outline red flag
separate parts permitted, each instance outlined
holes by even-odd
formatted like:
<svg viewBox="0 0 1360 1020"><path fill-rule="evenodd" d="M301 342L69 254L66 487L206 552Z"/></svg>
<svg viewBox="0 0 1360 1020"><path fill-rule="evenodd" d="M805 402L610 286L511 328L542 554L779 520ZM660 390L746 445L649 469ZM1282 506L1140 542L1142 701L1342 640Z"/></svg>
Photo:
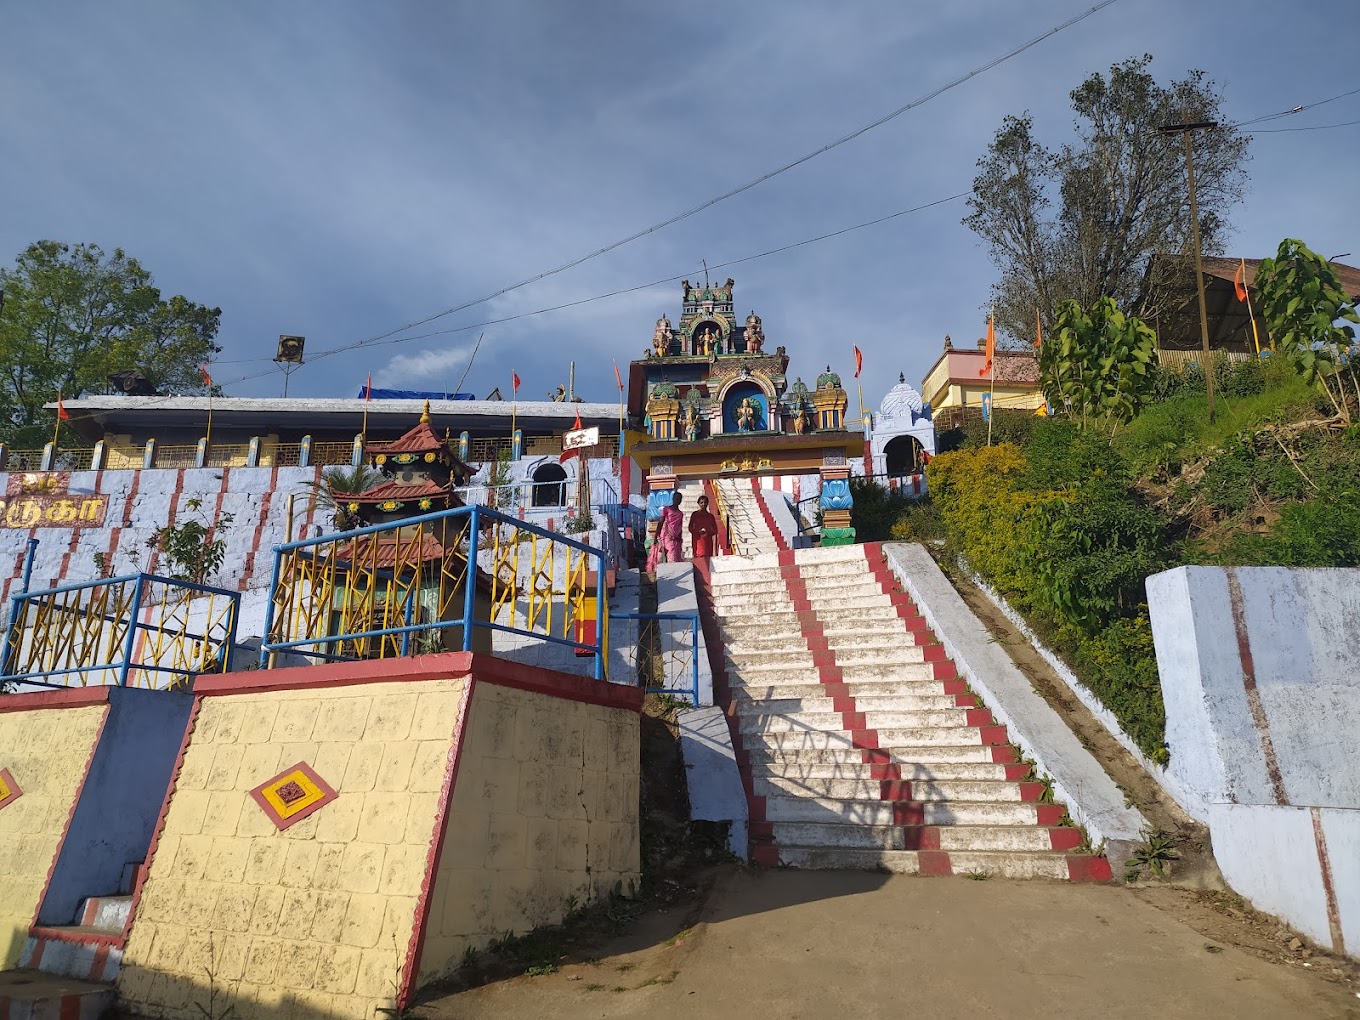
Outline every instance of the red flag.
<svg viewBox="0 0 1360 1020"><path fill-rule="evenodd" d="M989 312L989 316L985 344L985 363L978 375L985 376L992 372L995 349L995 337L993 314Z"/></svg>
<svg viewBox="0 0 1360 1020"><path fill-rule="evenodd" d="M65 409L61 394L59 393L57 404L57 416L59 420L69 420L71 417L70 413Z"/></svg>
<svg viewBox="0 0 1360 1020"><path fill-rule="evenodd" d="M1245 263L1244 259L1240 263L1239 268L1234 279L1234 285L1237 299L1242 302L1248 301L1248 293L1245 281Z"/></svg>
<svg viewBox="0 0 1360 1020"><path fill-rule="evenodd" d="M579 414L579 408L576 412L575 420L573 428L575 430L579 430L584 427Z"/></svg>
<svg viewBox="0 0 1360 1020"><path fill-rule="evenodd" d="M204 385L210 388L213 386L213 381L205 365L200 364L200 369L204 383Z"/></svg>
<svg viewBox="0 0 1360 1020"><path fill-rule="evenodd" d="M853 347L856 365L856 370L854 374L854 378L859 378L862 368L862 354L860 350L857 346Z"/></svg>
<svg viewBox="0 0 1360 1020"><path fill-rule="evenodd" d="M512 371L512 392L516 394L521 382L520 377L518 376L517 372Z"/></svg>
<svg viewBox="0 0 1360 1020"><path fill-rule="evenodd" d="M617 362L614 362L614 370L618 387L621 392L624 388Z"/></svg>

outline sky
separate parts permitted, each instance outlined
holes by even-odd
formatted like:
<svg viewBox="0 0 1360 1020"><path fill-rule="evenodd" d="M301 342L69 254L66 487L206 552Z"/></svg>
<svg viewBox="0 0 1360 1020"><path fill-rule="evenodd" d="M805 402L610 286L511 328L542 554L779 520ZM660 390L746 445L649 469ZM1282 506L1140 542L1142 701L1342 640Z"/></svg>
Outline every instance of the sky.
<svg viewBox="0 0 1360 1020"><path fill-rule="evenodd" d="M1071 135L1069 92L1091 73L1146 51L1161 82L1201 67L1218 83L1227 117L1243 121L1360 88L1352 50L1360 12L1353 0L1303 0L1289 8L1263 0L1191 5L1175 0L1120 0L1034 47L851 141L695 215L536 282L490 296L672 217L844 136L1087 10L1095 0L968 0L930 5L899 0L750 0L682 6L621 0L365 3L340 0L223 3L51 1L8 5L0 40L0 263L40 238L121 247L148 267L163 291L223 309L213 379L234 396L279 396L284 381L272 361L279 333L306 336L308 362L291 377L290 396L355 396L371 372L375 386L429 390L504 391L517 371L522 399L545 399L575 365L576 392L589 400L616 401L613 367L643 355L660 314L679 320L680 283L649 284L731 262L968 191L976 164L1005 114L1031 112L1039 137L1056 146ZM788 348L791 375L810 381L829 363L852 383L854 344L864 352L863 400L873 408L901 373L916 386L941 352L944 335L966 344L983 334L994 269L957 198L874 226L711 272L717 281L734 276L737 313L760 313L769 345ZM1360 250L1349 197L1360 152L1360 126L1255 135L1246 200L1233 211L1229 255L1265 257L1288 235L1326 256ZM1360 93L1262 127L1327 126L1360 119ZM631 292L544 314L524 314L621 290ZM326 352L389 334L387 341L336 354Z"/></svg>

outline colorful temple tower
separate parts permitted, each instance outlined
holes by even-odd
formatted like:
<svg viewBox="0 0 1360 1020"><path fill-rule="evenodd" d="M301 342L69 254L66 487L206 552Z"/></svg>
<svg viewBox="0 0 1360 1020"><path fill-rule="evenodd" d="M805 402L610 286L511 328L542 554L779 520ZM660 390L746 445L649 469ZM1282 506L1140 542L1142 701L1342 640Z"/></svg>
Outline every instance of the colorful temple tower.
<svg viewBox="0 0 1360 1020"><path fill-rule="evenodd" d="M733 279L719 286L696 286L684 280L681 316L675 327L665 314L656 321L649 351L629 366L629 416L643 420L648 438L629 450L647 473L652 495L648 516L656 515L679 480L758 476L820 474L822 478L823 545L845 544L854 540L850 524L849 462L863 453L863 434L849 431L845 418L848 399L839 376L828 367L810 390L800 377L788 385L789 358L783 345L769 351L761 317L752 310L738 326L733 303Z"/></svg>

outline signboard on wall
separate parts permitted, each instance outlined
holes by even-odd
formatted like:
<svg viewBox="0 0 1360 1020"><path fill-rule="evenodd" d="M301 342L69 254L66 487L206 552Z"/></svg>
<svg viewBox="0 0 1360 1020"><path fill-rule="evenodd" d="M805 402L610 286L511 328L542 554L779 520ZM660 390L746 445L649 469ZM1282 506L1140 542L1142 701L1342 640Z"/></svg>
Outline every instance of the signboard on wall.
<svg viewBox="0 0 1360 1020"><path fill-rule="evenodd" d="M598 426L566 431L563 435L563 451L582 449L598 445L600 441L600 430Z"/></svg>
<svg viewBox="0 0 1360 1020"><path fill-rule="evenodd" d="M26 529L41 527L103 527L109 497L92 493L69 493L70 472L45 472L40 473L14 473L9 476L5 497L0 500L0 529Z"/></svg>

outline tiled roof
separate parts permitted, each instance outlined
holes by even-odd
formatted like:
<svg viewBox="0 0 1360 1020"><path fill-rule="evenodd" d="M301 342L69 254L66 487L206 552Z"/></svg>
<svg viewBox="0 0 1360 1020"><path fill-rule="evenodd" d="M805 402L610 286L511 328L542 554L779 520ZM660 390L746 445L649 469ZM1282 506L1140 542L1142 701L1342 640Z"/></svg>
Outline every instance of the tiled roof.
<svg viewBox="0 0 1360 1020"><path fill-rule="evenodd" d="M354 502L366 505L372 505L390 500L394 500L405 503L425 498L451 498L450 490L430 481L407 483L387 481L360 493L333 492L335 500L342 502Z"/></svg>
<svg viewBox="0 0 1360 1020"><path fill-rule="evenodd" d="M428 534L422 536L419 548L412 549L413 541L395 536L367 537L352 540L337 546L330 555L341 561L366 569L376 569L391 568L399 562L403 565L442 559L445 553L443 545L434 537Z"/></svg>

